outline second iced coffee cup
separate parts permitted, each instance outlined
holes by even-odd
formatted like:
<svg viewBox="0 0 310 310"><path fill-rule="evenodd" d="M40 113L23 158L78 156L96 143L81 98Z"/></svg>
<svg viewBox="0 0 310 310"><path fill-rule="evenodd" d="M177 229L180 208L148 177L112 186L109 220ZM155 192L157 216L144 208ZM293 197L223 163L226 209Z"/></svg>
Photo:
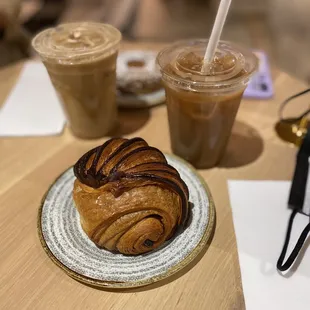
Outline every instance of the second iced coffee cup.
<svg viewBox="0 0 310 310"><path fill-rule="evenodd" d="M33 39L32 44L34 48L40 56L49 74L51 80L63 105L71 131L77 136L83 138L98 138L107 134L115 125L117 114L117 109L115 101L116 77L116 61L121 37L121 33L115 28L109 25L105 24L86 22L72 23L60 25L54 28L48 29L40 33Z"/></svg>
<svg viewBox="0 0 310 310"><path fill-rule="evenodd" d="M229 42L220 41L213 61L207 68L203 68L203 60L208 40L184 40L176 43L160 52L157 58L157 62L161 70L166 96L171 143L173 152L191 163L197 168L207 168L215 166L223 156L240 103L244 91L251 77L258 67L258 59L252 52Z"/></svg>

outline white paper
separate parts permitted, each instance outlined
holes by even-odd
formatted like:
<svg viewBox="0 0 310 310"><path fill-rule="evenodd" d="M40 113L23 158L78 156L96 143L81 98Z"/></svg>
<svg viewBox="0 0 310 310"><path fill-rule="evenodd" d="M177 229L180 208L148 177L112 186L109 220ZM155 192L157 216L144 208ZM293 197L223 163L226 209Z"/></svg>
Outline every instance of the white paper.
<svg viewBox="0 0 310 310"><path fill-rule="evenodd" d="M25 65L19 79L4 105L0 111L0 136L33 136L54 135L62 132L65 122L65 117L60 103L45 68L41 62L28 62Z"/></svg>
<svg viewBox="0 0 310 310"><path fill-rule="evenodd" d="M289 309L304 310L310 310L310 248L307 249L310 239L304 245L305 252L297 269L293 272L289 272L284 276L277 272L276 263L281 252L291 211L287 206L288 197L291 183L286 181L229 181L229 190L238 250L246 309L253 310L279 309L284 310ZM309 217L297 213L295 220L288 253L290 253L305 226L309 223Z"/></svg>

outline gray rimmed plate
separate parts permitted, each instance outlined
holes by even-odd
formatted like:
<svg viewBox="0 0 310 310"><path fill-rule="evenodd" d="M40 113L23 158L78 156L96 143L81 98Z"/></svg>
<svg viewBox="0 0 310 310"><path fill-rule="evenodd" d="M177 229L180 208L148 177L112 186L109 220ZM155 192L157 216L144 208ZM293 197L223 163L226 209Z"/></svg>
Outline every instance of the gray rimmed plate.
<svg viewBox="0 0 310 310"><path fill-rule="evenodd" d="M90 240L81 228L79 215L74 205L71 195L75 178L72 167L66 171L53 183L43 199L39 210L38 221L38 232L42 246L54 263L70 276L83 283L99 287L126 288L142 286L153 283L168 277L185 267L196 257L205 246L212 233L215 219L215 211L213 201L209 190L204 181L191 166L181 159L171 155L165 155L170 165L176 168L189 188L191 207L191 218L186 229L164 244L158 249L149 253L136 256L127 256L120 254L114 254L102 249L97 248L94 243Z"/></svg>

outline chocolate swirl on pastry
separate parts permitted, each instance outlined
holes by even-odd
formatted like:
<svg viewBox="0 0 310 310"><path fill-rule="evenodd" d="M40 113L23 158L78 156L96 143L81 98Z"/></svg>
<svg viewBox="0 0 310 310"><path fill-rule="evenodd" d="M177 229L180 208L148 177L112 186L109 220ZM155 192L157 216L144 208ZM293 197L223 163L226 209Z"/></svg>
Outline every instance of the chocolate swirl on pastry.
<svg viewBox="0 0 310 310"><path fill-rule="evenodd" d="M179 173L171 166L167 162L164 155L158 149L151 147L141 138L128 139L114 138L84 154L77 162L74 167L74 172L77 179L74 184L73 197L80 216L82 228L93 242L98 246L109 250L126 254L138 254L147 252L158 247L166 240L172 237L178 226L184 224L188 216L188 201L189 195L187 186L180 177Z"/></svg>

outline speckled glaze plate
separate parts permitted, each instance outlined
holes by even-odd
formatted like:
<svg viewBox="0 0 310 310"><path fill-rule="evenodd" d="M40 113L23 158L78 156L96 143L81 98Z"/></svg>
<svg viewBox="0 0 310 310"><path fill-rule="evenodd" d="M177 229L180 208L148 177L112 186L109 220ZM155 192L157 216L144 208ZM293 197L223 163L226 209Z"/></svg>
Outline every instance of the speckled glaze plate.
<svg viewBox="0 0 310 310"><path fill-rule="evenodd" d="M157 250L149 253L136 256L127 256L120 254L114 254L96 247L83 231L80 224L79 214L74 206L72 195L73 183L75 179L72 168L68 169L53 183L43 199L39 209L38 222L38 231L41 243L51 260L71 277L83 283L99 287L122 288L129 288L147 285L159 281L172 275L179 271L191 262L205 247L212 233L215 219L215 211L213 201L208 188L204 181L191 166L184 161L172 155L165 155L169 163L178 170L189 189L191 206L191 217L185 230L178 233Z"/></svg>

